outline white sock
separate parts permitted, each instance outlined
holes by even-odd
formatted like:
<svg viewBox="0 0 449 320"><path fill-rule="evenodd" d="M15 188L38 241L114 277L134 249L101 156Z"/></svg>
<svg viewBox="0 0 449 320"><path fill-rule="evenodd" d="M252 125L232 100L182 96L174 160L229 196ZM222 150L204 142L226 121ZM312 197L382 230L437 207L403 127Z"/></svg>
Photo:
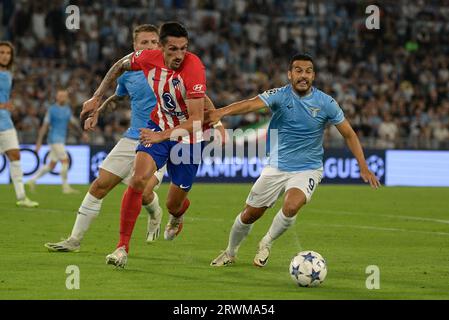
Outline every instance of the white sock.
<svg viewBox="0 0 449 320"><path fill-rule="evenodd" d="M62 181L62 185L64 186L68 186L67 178L68 174L67 175L68 169L68 163L62 163L61 167L61 171L60 173Z"/></svg>
<svg viewBox="0 0 449 320"><path fill-rule="evenodd" d="M271 246L273 241L280 237L291 225L293 225L296 220L296 215L293 217L287 217L282 211L282 209L280 209L274 218L272 223L267 234L263 237L262 242L263 242L268 245Z"/></svg>
<svg viewBox="0 0 449 320"><path fill-rule="evenodd" d="M247 236L251 230L253 225L251 224L246 224L241 221L241 212L236 218L231 230L229 238L228 246L226 250L229 255L234 256L235 256L241 243Z"/></svg>
<svg viewBox="0 0 449 320"><path fill-rule="evenodd" d="M29 180L35 181L52 170L50 168L48 165L44 165L46 166L41 167L34 177L31 179Z"/></svg>
<svg viewBox="0 0 449 320"><path fill-rule="evenodd" d="M75 223L70 238L74 239L79 242L83 239L85 233L89 228L94 219L97 217L100 211L103 199L98 199L92 195L88 192L85 197L79 209Z"/></svg>
<svg viewBox="0 0 449 320"><path fill-rule="evenodd" d="M153 220L155 218L155 214L160 208L158 195L153 191L154 198L151 203L143 206Z"/></svg>
<svg viewBox="0 0 449 320"><path fill-rule="evenodd" d="M14 187L17 199L19 200L23 200L26 196L23 181L23 173L20 162L19 160L15 161L11 161L10 164L10 172L11 178L13 182Z"/></svg>

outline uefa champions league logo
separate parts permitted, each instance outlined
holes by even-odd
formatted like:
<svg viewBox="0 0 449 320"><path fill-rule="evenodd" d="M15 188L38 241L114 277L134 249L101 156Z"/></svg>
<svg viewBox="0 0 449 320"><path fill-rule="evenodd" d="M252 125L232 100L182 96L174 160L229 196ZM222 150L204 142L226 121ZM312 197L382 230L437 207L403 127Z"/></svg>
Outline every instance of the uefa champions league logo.
<svg viewBox="0 0 449 320"><path fill-rule="evenodd" d="M99 171L100 166L103 161L107 156L107 153L102 151L99 152L92 156L91 161L91 170L94 176L97 177L98 177Z"/></svg>
<svg viewBox="0 0 449 320"><path fill-rule="evenodd" d="M384 160L376 155L371 155L367 160L367 164L369 168L376 176L379 180L384 176L385 172L385 167Z"/></svg>

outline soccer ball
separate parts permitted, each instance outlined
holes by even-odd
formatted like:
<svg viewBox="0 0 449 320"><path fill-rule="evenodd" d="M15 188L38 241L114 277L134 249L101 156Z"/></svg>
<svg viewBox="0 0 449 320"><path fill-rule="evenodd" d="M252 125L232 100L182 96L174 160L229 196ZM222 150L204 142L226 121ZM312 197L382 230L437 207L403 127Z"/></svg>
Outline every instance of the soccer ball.
<svg viewBox="0 0 449 320"><path fill-rule="evenodd" d="M326 277L327 273L327 268L325 259L318 253L313 251L301 251L294 256L290 262L289 271L292 278L295 283L302 287L313 287L317 286L323 282Z"/></svg>

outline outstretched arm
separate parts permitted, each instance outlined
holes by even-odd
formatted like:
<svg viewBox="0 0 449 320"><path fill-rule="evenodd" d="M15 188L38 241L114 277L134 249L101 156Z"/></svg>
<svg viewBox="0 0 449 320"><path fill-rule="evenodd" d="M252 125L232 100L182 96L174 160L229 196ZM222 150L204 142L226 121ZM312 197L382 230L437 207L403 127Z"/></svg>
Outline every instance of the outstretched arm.
<svg viewBox="0 0 449 320"><path fill-rule="evenodd" d="M216 122L213 126L215 130L216 128L217 132L216 138L220 141L222 145L224 145L228 139L228 136L224 127L221 121ZM214 104L210 98L206 95L205 97L205 101L206 111L216 110L216 108Z"/></svg>
<svg viewBox="0 0 449 320"><path fill-rule="evenodd" d="M140 129L140 139L141 143L145 145L147 144L158 143L162 141L168 140L173 137L173 138L182 136L186 136L191 133L195 136L198 132L202 132L202 125L204 117L204 98L198 98L194 99L190 99L186 100L187 110L188 108L189 117L186 121L173 128L158 132L155 132L149 129Z"/></svg>
<svg viewBox="0 0 449 320"><path fill-rule="evenodd" d="M256 111L267 106L264 101L257 96L256 97L249 99L233 103L228 106L212 111L207 111L205 115L205 123L216 123L223 117L229 115L234 115L243 114L251 112Z"/></svg>
<svg viewBox="0 0 449 320"><path fill-rule="evenodd" d="M116 102L120 101L124 99L124 96L119 96L115 94L106 99L97 110L91 113L84 123L84 130L91 131L93 131L98 122L98 119L101 112L107 109L111 105L115 106Z"/></svg>
<svg viewBox="0 0 449 320"><path fill-rule="evenodd" d="M344 138L347 145L355 157L357 161L360 168L360 174L365 183L369 182L372 188L376 188L380 187L380 183L376 177L368 168L360 142L356 134L347 120L345 120L341 123L336 125L336 127Z"/></svg>
<svg viewBox="0 0 449 320"><path fill-rule="evenodd" d="M13 105L11 101L8 101L4 103L0 103L0 109L5 109L9 111L12 111L14 109Z"/></svg>
<svg viewBox="0 0 449 320"><path fill-rule="evenodd" d="M83 103L83 108L81 112L80 118L83 123L86 117L86 116L94 112L99 108L101 100L106 92L112 85L116 81L118 77L126 71L131 71L131 60L132 52L118 61L111 67L102 81L100 85L91 98Z"/></svg>

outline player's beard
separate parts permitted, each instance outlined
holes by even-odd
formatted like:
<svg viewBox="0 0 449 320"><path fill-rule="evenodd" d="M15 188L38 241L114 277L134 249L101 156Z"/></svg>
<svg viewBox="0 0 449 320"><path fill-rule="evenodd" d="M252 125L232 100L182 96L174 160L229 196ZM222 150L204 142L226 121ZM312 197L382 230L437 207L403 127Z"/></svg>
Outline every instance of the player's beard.
<svg viewBox="0 0 449 320"><path fill-rule="evenodd" d="M306 95L310 92L311 88L311 85L309 81L305 80L306 82L306 86L305 90L304 88L298 88L296 84L295 86L295 90L298 94L302 96ZM303 81L302 79L301 81Z"/></svg>
<svg viewBox="0 0 449 320"><path fill-rule="evenodd" d="M170 67L171 69L176 70L180 68L182 64L184 59L182 58L174 58L171 60Z"/></svg>

